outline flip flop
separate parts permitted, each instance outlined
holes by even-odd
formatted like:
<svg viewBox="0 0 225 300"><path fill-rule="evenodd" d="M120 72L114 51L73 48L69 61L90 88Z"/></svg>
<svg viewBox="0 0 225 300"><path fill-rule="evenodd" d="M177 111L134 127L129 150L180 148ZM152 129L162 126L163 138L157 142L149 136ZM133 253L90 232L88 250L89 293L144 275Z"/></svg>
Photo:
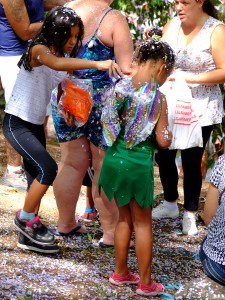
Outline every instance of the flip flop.
<svg viewBox="0 0 225 300"><path fill-rule="evenodd" d="M65 236L63 237L72 236L70 235L80 236L86 234L86 232L79 232L79 231L82 227L83 226L79 225L78 226L74 228L74 229L67 233L60 232L56 230L52 230L53 234L59 236Z"/></svg>
<svg viewBox="0 0 225 300"><path fill-rule="evenodd" d="M102 237L99 241L99 247L106 249L107 248L114 248L114 245L107 244L103 243L103 239ZM130 243L130 247L129 248L131 249L135 248L134 242L132 240Z"/></svg>
<svg viewBox="0 0 225 300"><path fill-rule="evenodd" d="M114 245L111 245L103 243L103 238L101 238L99 242L99 247L107 249L105 248L114 248Z"/></svg>

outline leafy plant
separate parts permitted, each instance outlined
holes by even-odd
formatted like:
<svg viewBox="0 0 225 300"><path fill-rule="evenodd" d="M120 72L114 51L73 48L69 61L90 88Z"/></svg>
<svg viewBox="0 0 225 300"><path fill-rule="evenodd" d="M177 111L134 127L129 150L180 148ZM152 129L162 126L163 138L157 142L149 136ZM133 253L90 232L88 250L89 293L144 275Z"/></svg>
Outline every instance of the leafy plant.
<svg viewBox="0 0 225 300"><path fill-rule="evenodd" d="M133 38L136 41L142 39L142 34L145 28L146 27L154 25L155 26L163 27L170 18L175 14L173 7L173 1L163 0L165 1L157 0L150 0L146 1L140 0L133 0L129 1L115 0L111 6L122 11L126 14Z"/></svg>

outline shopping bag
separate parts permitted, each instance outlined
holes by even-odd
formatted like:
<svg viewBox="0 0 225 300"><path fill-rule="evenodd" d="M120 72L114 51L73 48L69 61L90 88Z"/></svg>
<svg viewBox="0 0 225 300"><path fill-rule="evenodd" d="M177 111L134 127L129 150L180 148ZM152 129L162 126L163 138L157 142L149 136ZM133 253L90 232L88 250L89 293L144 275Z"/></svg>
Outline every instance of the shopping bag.
<svg viewBox="0 0 225 300"><path fill-rule="evenodd" d="M63 93L60 99L58 106L58 114L62 116L64 111L70 112L74 117L74 121L75 125L79 127L84 125L87 121L93 106L93 101L91 96L92 92L92 84L90 80L79 79L75 78L65 78L61 83Z"/></svg>
<svg viewBox="0 0 225 300"><path fill-rule="evenodd" d="M183 76L179 75L176 77L174 82L167 82L164 87L162 86L161 92L165 94L167 102L168 108L168 116L169 128L172 132L172 141L169 149L186 149L194 147L202 147L203 145L201 123L200 125L197 109L198 100L193 99L192 96L191 90L188 86Z"/></svg>

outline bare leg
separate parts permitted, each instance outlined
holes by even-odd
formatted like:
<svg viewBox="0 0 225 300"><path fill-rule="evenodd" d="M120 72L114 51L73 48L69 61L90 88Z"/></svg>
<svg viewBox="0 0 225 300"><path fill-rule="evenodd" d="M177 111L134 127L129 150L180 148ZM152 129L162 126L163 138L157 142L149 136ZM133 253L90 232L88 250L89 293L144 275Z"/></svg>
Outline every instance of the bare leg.
<svg viewBox="0 0 225 300"><path fill-rule="evenodd" d="M88 186L86 188L86 207L90 209L92 209L94 207L94 203L92 195L92 187Z"/></svg>
<svg viewBox="0 0 225 300"><path fill-rule="evenodd" d="M88 167L90 162L90 156L89 143L85 137L81 137L81 138L60 144L61 152L61 159L57 176L53 184L54 192L59 213L58 228L58 232L68 233L78 225L75 219L75 212L80 190L82 184L83 178Z"/></svg>
<svg viewBox="0 0 225 300"><path fill-rule="evenodd" d="M98 211L102 229L103 231L103 241L105 244L114 245L114 234L118 219L119 214L117 206L114 200L111 202L109 202L104 192L101 192L101 196L99 195L98 188L98 181L99 177L104 156L106 152L98 148L91 143L90 145L91 149L92 157L92 164L94 171L94 175L92 183L92 193L95 205Z"/></svg>
<svg viewBox="0 0 225 300"><path fill-rule="evenodd" d="M6 144L6 152L7 160L7 164L11 166L17 167L21 166L21 157L11 145L5 140Z"/></svg>
<svg viewBox="0 0 225 300"><path fill-rule="evenodd" d="M115 273L121 276L124 276L128 274L129 270L127 264L128 253L130 244L131 235L133 230L133 226L132 222L131 213L129 205L125 205L127 206L119 207L119 218L115 231L115 260L116 262Z"/></svg>
<svg viewBox="0 0 225 300"><path fill-rule="evenodd" d="M145 285L150 285L152 281L151 278L152 251L153 242L152 225L152 218L151 214L152 210L150 207L144 209L140 207L138 203L133 199L129 204L132 216L132 219L135 233L136 243L136 252L138 263L139 272L140 278L140 283L147 284Z"/></svg>
<svg viewBox="0 0 225 300"><path fill-rule="evenodd" d="M33 212L37 213L41 202L41 200L44 195L50 186L41 184L35 179L31 185L29 190L26 195L23 209L24 211L29 213Z"/></svg>

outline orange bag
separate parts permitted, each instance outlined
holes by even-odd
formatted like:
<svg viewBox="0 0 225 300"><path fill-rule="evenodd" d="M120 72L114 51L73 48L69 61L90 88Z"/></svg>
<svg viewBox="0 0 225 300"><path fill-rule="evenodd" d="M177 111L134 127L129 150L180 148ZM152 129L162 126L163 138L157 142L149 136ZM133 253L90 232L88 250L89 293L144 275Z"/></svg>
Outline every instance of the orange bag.
<svg viewBox="0 0 225 300"><path fill-rule="evenodd" d="M85 124L87 121L93 105L93 102L89 92L82 89L75 84L71 81L69 79L65 78L65 84L64 93L62 96L62 105L64 110L70 112L77 120L83 124Z"/></svg>

